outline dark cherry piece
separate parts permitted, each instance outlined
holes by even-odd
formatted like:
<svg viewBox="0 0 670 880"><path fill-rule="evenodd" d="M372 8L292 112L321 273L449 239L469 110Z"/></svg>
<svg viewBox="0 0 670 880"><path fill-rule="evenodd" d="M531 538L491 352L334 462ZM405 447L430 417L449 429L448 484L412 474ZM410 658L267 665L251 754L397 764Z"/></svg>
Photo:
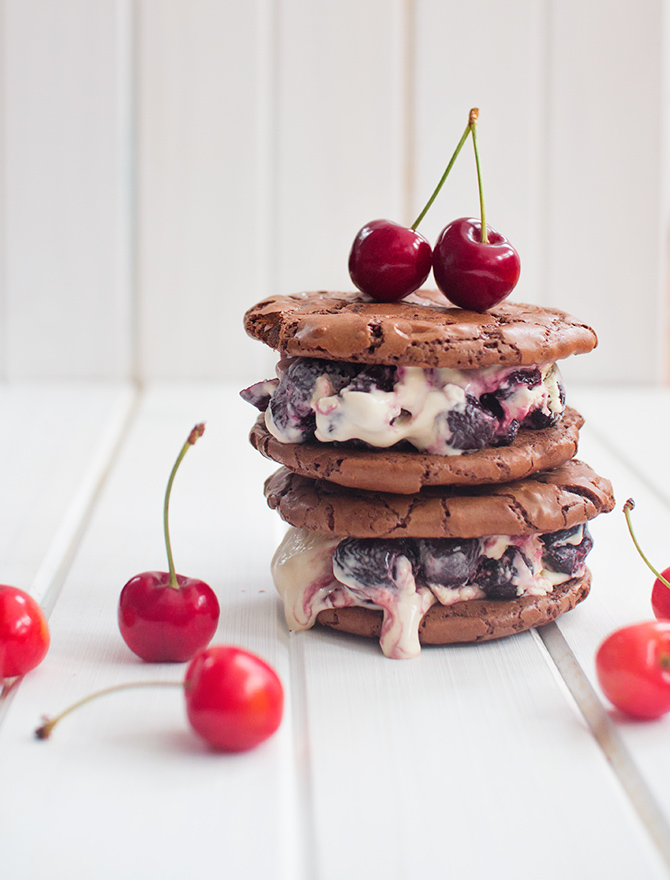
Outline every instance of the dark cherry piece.
<svg viewBox="0 0 670 880"><path fill-rule="evenodd" d="M184 662L209 643L217 628L220 610L218 601L212 589L203 581L176 574L172 555L168 522L169 500L175 474L187 450L204 433L204 423L193 428L174 465L168 482L164 504L164 529L169 571L151 571L138 574L126 583L120 595L118 614L118 621L121 634L128 647L142 659L152 662Z"/></svg>
<svg viewBox="0 0 670 880"><path fill-rule="evenodd" d="M432 254L429 242L417 231L389 220L379 219L368 223L356 234L349 257L349 271L351 279L359 290L378 301L389 302L400 300L420 287L427 278L431 268Z"/></svg>
<svg viewBox="0 0 670 880"><path fill-rule="evenodd" d="M433 271L436 285L452 303L460 308L482 312L504 300L514 288L518 281L520 273L520 259L518 253L506 238L487 225L487 243L481 242L481 221L474 218L460 218L453 221L443 229L436 243L433 254Z"/></svg>

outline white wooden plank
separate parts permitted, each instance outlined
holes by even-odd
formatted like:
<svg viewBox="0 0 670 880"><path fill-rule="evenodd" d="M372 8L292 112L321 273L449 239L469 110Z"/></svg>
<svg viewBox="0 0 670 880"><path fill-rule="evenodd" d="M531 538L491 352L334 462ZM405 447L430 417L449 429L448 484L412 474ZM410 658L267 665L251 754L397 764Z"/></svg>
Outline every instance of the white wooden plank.
<svg viewBox="0 0 670 880"><path fill-rule="evenodd" d="M667 138L667 8L661 0L640 4L630 0L580 2L575 0L550 3L549 87L547 109L549 117L548 164L549 180L543 227L548 248L546 275L550 303L576 313L597 328L601 338L599 351L579 365L581 379L593 382L637 382L666 380L668 367L667 235L668 213ZM634 333L627 318L631 302L635 303Z"/></svg>
<svg viewBox="0 0 670 880"><path fill-rule="evenodd" d="M198 391L186 385L169 394L156 390L147 397L106 487L51 619L53 642L48 661L22 682L0 731L0 806L3 865L11 865L15 878L32 877L47 869L56 878L157 876L171 878L203 874L219 864L227 875L253 878L293 877L297 856L292 764L291 710L286 641L279 631L276 604L269 592L269 559L275 544L276 519L262 498L262 478L269 466L245 441L253 417L247 404L215 387ZM230 640L263 654L278 670L287 685L288 710L278 737L252 753L235 757L212 755L188 732L180 693L162 689L109 697L68 720L47 744L33 741L31 731L42 712L52 712L95 687L121 681L160 677L178 680L184 666L141 664L124 646L116 626L116 607L122 583L138 571L165 567L161 517L164 486L175 457L194 422L207 419L206 433L186 458L174 486L170 517L177 570L203 577L219 592L223 615L216 641ZM25 827L39 828L40 846L26 850ZM40 781L40 798L33 797L25 776Z"/></svg>
<svg viewBox="0 0 670 880"><path fill-rule="evenodd" d="M626 747L616 725L608 715L597 693L583 672L560 629L560 623L553 622L537 630L536 635L541 638L558 670L593 733L595 739L610 763L631 803L664 861L670 868L670 822L647 784L634 759Z"/></svg>
<svg viewBox="0 0 670 880"><path fill-rule="evenodd" d="M373 646L328 634L312 632L301 636L307 682L317 871L319 878L382 876L411 879L433 874L441 866L455 876L512 876L532 879L541 863L543 876L588 878L596 869L622 879L637 869L653 877L667 874L603 757L578 716L572 713L530 633L501 643L423 651L419 661L388 663ZM547 860L547 838L559 828L569 836L569 846L554 846ZM347 845L332 846L332 828L340 828ZM510 843L523 837L523 857ZM485 835L486 847L477 843Z"/></svg>
<svg viewBox="0 0 670 880"><path fill-rule="evenodd" d="M216 378L238 376L263 363L264 352L240 332L242 313L267 292L269 259L268 226L272 212L272 186L269 176L273 138L271 123L272 31L272 3L264 0L248 3L166 0L148 0L140 5L138 41L138 189L140 369L144 378Z"/></svg>
<svg viewBox="0 0 670 880"><path fill-rule="evenodd" d="M670 505L670 460L667 454L667 433L670 426L670 389L651 386L627 385L620 387L578 385L570 390L570 397L578 408L587 414L592 413L587 422L588 432L606 446L609 452L625 462L627 469L633 473L667 504ZM620 497L621 504L625 501L626 497ZM638 452L642 447L644 454Z"/></svg>
<svg viewBox="0 0 670 880"><path fill-rule="evenodd" d="M587 878L604 873L614 878L668 876L639 820L536 640L529 634L494 644L425 650L417 661L388 662L374 643L320 630L288 637L269 581L269 561L282 527L262 499L262 477L273 468L245 443L253 415L232 389L184 384L151 388L103 493L51 619L54 645L47 662L23 681L0 729L0 835L4 860L21 880L48 869L55 878L185 876L221 865L226 873L253 878L425 877L447 869L455 876L534 876ZM256 752L234 758L210 755L187 732L178 693L167 690L121 695L90 707L63 724L50 743L35 743L30 732L42 712L51 712L93 688L116 681L179 676L180 665L151 667L130 656L116 631L115 610L122 582L137 571L164 565L160 515L165 478L187 431L198 420L207 419L206 434L188 455L175 485L171 515L177 568L211 582L219 594L223 615L216 641L234 641L263 653L280 671L290 700L280 734ZM564 618L581 631L593 599ZM26 848L26 827L40 829L40 847ZM33 796L39 778L41 797Z"/></svg>
<svg viewBox="0 0 670 880"><path fill-rule="evenodd" d="M330 0L316 4L305 0L285 0L280 5L277 69L276 209L273 220L276 233L273 254L276 267L275 283L278 293L309 289L352 289L347 267L349 249L356 233L367 221L384 216L400 222L405 205L405 155L407 116L404 79L408 76L404 4L399 0Z"/></svg>
<svg viewBox="0 0 670 880"><path fill-rule="evenodd" d="M28 591L40 602L46 601L48 592L62 574L61 568L76 544L80 528L85 525L87 508L94 498L131 410L134 395L132 389L124 385L50 384L20 383L0 386L0 457L4 464L0 476L0 583L9 583Z"/></svg>
<svg viewBox="0 0 670 880"><path fill-rule="evenodd" d="M130 72L130 3L125 0L103 0L94 4L81 0L8 0L3 4L4 196L4 222L5 342L2 373L9 378L53 377L121 379L129 376L133 335L130 294L131 261Z"/></svg>
<svg viewBox="0 0 670 880"><path fill-rule="evenodd" d="M545 5L531 0L515 0L503 4L490 0L469 4L446 4L437 0L417 0L416 13L414 116L412 124L416 165L411 224L435 187L467 124L469 109L480 108L479 143L488 223L508 238L520 253L523 273L512 297L523 302L543 302L546 295L543 259L545 237L542 221L546 209L544 188L545 162L546 33ZM479 216L479 202L473 148L468 141L434 205L420 227L432 243L446 224L461 216Z"/></svg>
<svg viewBox="0 0 670 880"><path fill-rule="evenodd" d="M670 764L667 758L667 741L670 718L650 723L634 723L626 720L614 710L599 690L595 668L595 654L602 640L617 628L653 618L650 602L653 577L639 557L628 534L621 506L629 496L635 499L634 521L636 533L648 556L660 568L667 566L667 533L670 522L670 504L668 491L667 446L664 439L670 426L667 410L667 392L641 388L593 389L575 388L570 397L588 420L581 436L579 455L612 481L617 501L617 510L593 523L594 548L589 557L589 565L593 573L593 588L588 600L582 607L578 622L570 614L558 622L558 627L591 685L599 693L624 751L624 760L631 760L642 783L667 822L670 809L670 801L664 781L670 772Z"/></svg>

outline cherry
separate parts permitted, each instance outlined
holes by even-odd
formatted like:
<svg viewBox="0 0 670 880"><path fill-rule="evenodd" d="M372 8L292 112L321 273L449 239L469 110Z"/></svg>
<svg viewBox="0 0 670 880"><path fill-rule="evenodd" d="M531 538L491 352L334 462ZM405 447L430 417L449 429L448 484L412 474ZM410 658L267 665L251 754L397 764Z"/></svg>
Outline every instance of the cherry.
<svg viewBox="0 0 670 880"><path fill-rule="evenodd" d="M629 498L625 503L623 509L629 531L634 544L643 561L656 577L652 588L651 601L653 611L656 618L662 620L670 620L670 567L659 573L650 562L642 550L638 542L633 529L630 514L635 506L634 500Z"/></svg>
<svg viewBox="0 0 670 880"><path fill-rule="evenodd" d="M486 225L486 241L482 240L481 221L473 218L459 218L446 226L439 235L433 254L433 271L436 284L449 301L460 308L481 312L486 311L506 298L516 285L520 274L520 261L518 253L505 237Z"/></svg>
<svg viewBox="0 0 670 880"><path fill-rule="evenodd" d="M39 665L46 655L50 644L50 633L44 613L38 603L27 593L13 586L0 585L0 680L23 675Z"/></svg>
<svg viewBox="0 0 670 880"><path fill-rule="evenodd" d="M164 530L169 572L150 571L139 574L128 581L121 592L118 611L118 622L121 634L129 648L142 659L152 662L182 662L190 659L196 651L209 643L217 628L220 612L218 600L211 587L202 581L176 574L172 555L168 521L169 501L175 474L186 452L204 432L204 424L198 424L193 428L174 465L168 481L164 504Z"/></svg>
<svg viewBox="0 0 670 880"><path fill-rule="evenodd" d="M349 271L351 279L357 288L375 300L382 302L393 302L401 299L421 287L430 273L433 255L429 242L416 229L437 196L470 132L469 123L438 184L422 211L409 229L392 221L380 219L369 222L361 228L355 237L349 256Z"/></svg>
<svg viewBox="0 0 670 880"><path fill-rule="evenodd" d="M486 224L482 180L476 132L477 128L478 110L474 108L470 112L468 129L472 134L477 172L481 219L461 218L450 223L440 233L433 252L433 273L437 286L450 301L461 308L482 312L502 301L511 293L518 281L520 273L520 258L513 246L500 234Z"/></svg>
<svg viewBox="0 0 670 880"><path fill-rule="evenodd" d="M246 751L266 740L279 727L283 709L283 688L275 671L258 656L232 646L213 646L198 653L188 666L185 678L185 695L188 718L193 729L212 745L225 751Z"/></svg>
<svg viewBox="0 0 670 880"><path fill-rule="evenodd" d="M636 624L617 630L604 640L596 653L596 671L601 688L609 700L621 711L635 718L652 720L670 712L670 621L651 621Z"/></svg>
<svg viewBox="0 0 670 880"><path fill-rule="evenodd" d="M98 691L75 703L53 718L46 718L34 733L40 739L47 739L62 718L94 699L114 692L140 687L179 687L183 689L188 720L193 730L215 749L228 752L247 751L257 746L271 736L278 728L282 719L284 697L282 684L274 669L257 655L237 647L229 646L211 646L198 651L187 667L183 682L137 682L118 685Z"/></svg>
<svg viewBox="0 0 670 880"><path fill-rule="evenodd" d="M349 258L349 273L354 284L363 292L377 301L390 302L399 300L416 290L424 283L431 269L432 259L431 246L425 237L413 229L404 227L392 221L380 219L371 221L361 228L354 239Z"/></svg>
<svg viewBox="0 0 670 880"><path fill-rule="evenodd" d="M653 611L656 618L660 620L670 620L670 590L667 585L670 580L670 566L661 572L663 580L657 577L652 588L651 602Z"/></svg>

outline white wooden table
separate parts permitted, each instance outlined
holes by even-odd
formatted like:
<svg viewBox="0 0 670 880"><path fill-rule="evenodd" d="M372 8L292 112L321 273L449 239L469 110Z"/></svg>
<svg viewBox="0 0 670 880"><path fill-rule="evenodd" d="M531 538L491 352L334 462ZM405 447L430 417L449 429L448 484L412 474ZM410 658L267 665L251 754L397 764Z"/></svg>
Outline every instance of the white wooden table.
<svg viewBox="0 0 670 880"><path fill-rule="evenodd" d="M269 575L269 562L284 527L262 499L262 480L273 468L246 443L254 412L237 398L238 385L161 385L139 392L127 385L0 385L0 580L31 591L50 611L52 646L46 659L0 706L0 876L5 880L88 880L202 877L314 880L361 878L665 878L670 876L670 717L655 723L631 723L615 715L600 696L594 674L594 652L605 635L619 626L650 617L651 579L627 537L621 504L632 495L637 533L657 566L670 565L670 461L667 454L670 391L571 388L570 400L587 418L579 455L614 483L618 510L594 523L593 590L589 600L557 624L493 644L424 650L418 660L387 661L375 643L323 631L289 635ZM253 752L234 756L213 754L189 732L179 691L167 689L128 691L94 703L64 721L47 743L32 737L42 714L52 714L92 690L122 681L180 678L182 665L145 665L126 649L116 627L116 603L125 580L143 570L165 567L161 515L165 481L189 429L206 419L206 435L188 455L175 484L170 519L177 570L207 580L219 594L223 614L215 641L236 643L262 654L279 671L288 700L278 735Z"/></svg>

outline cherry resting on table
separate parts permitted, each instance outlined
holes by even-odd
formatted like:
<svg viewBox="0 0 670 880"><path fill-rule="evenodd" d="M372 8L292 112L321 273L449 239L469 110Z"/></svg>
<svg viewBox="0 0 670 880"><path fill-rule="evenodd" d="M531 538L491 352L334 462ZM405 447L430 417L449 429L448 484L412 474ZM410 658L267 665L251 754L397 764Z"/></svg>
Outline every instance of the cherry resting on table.
<svg viewBox="0 0 670 880"><path fill-rule="evenodd" d="M175 474L187 450L204 433L204 423L193 428L174 465L168 482L164 504L164 530L169 572L151 571L137 575L127 582L119 596L118 621L121 634L129 648L142 659L152 662L182 662L190 659L196 651L209 643L217 628L220 612L218 600L212 589L203 581L176 574L171 549L168 521L169 498Z"/></svg>
<svg viewBox="0 0 670 880"><path fill-rule="evenodd" d="M16 587L4 585L0 585L0 680L23 675L39 665L46 655L50 644L50 635L46 618L39 604L28 594Z"/></svg>

